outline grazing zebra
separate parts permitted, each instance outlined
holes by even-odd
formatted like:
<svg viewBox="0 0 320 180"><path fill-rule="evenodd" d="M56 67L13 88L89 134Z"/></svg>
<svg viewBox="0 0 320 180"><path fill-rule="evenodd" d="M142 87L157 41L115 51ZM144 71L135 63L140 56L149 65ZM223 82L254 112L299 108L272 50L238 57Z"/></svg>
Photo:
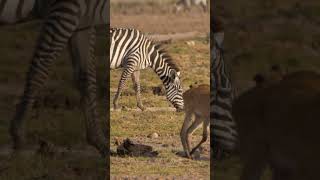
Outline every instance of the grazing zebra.
<svg viewBox="0 0 320 180"><path fill-rule="evenodd" d="M214 134L211 137L212 142L211 145L213 150L218 152L219 149L224 150L230 151L234 149L237 139L237 133L235 129L235 123L233 119L232 112L232 100L233 102L232 86L230 78L230 74L227 72L227 68L223 56L223 51L222 47L224 36L223 31L217 32L216 33L214 28L213 46L211 50L211 77L210 79L211 87L210 116L211 120L210 125L212 130L210 132Z"/></svg>
<svg viewBox="0 0 320 180"><path fill-rule="evenodd" d="M109 25L109 0L53 0L49 1L33 0L0 0L0 24L16 24L20 22L31 20L35 18L41 18L44 20L42 29L37 44L26 78L26 82L23 95L18 105L14 116L10 125L10 133L13 139L14 149L21 149L24 143L23 122L27 118L35 98L48 79L51 67L56 58L60 55L62 50L69 44L75 76L77 80L78 88L81 94L81 103L85 116L86 122L87 138L88 142L100 152L102 156L106 156L108 152L107 139L103 135L102 130L98 127L96 104L96 74L94 54L95 36L95 31L94 29L96 25Z"/></svg>
<svg viewBox="0 0 320 180"><path fill-rule="evenodd" d="M110 69L124 68L113 103L115 109L119 108L118 107L117 101L128 77L132 77L136 93L137 101L137 106L142 110L146 109L142 104L140 97L140 90L139 71L148 67L152 68L162 81L165 87L167 99L171 102L178 111L183 110L183 105L182 88L180 82L180 70L169 55L160 47L160 45L147 38L144 34L137 30L133 29L115 28L111 28L110 31L111 44L110 49Z"/></svg>
<svg viewBox="0 0 320 180"><path fill-rule="evenodd" d="M175 12L178 12L182 10L190 10L191 8L191 6L201 6L204 12L207 12L208 10L208 0L178 0L175 4Z"/></svg>

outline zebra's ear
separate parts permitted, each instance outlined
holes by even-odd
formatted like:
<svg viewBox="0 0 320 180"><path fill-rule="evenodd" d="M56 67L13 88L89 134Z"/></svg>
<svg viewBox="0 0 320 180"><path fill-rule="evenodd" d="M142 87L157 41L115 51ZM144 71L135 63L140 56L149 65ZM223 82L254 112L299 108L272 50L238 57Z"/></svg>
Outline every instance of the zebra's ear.
<svg viewBox="0 0 320 180"><path fill-rule="evenodd" d="M214 33L214 39L217 43L219 47L223 47L222 46L224 39L224 32L217 32L219 33Z"/></svg>
<svg viewBox="0 0 320 180"><path fill-rule="evenodd" d="M177 72L174 70L170 72L170 81L173 83L175 83L180 80L179 79L180 72Z"/></svg>

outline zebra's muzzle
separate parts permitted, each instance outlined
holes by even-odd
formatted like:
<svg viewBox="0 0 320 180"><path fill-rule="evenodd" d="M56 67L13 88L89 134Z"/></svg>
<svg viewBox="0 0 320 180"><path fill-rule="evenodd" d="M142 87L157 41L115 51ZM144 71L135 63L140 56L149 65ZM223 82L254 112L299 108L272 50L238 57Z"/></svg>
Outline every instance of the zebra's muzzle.
<svg viewBox="0 0 320 180"><path fill-rule="evenodd" d="M176 112L183 112L184 110L184 109L180 107L176 107Z"/></svg>

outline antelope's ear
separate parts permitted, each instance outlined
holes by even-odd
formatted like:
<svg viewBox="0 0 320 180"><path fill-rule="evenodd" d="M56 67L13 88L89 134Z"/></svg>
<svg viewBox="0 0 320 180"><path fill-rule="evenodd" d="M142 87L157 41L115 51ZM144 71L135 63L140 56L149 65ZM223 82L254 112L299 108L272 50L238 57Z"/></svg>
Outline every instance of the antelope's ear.
<svg viewBox="0 0 320 180"><path fill-rule="evenodd" d="M217 42L218 46L222 47L222 46L224 39L224 32L217 32L219 33L214 33L214 40Z"/></svg>

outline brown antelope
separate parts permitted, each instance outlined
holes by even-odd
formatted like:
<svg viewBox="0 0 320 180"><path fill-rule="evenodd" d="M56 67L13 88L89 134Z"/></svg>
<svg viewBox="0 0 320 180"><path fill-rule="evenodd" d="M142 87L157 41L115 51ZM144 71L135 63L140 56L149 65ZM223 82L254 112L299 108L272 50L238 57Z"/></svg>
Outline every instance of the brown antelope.
<svg viewBox="0 0 320 180"><path fill-rule="evenodd" d="M188 158L192 158L191 156L200 145L206 141L208 137L208 130L210 122L210 85L201 84L188 90L183 94L184 104L185 117L183 125L180 134L181 140L185 154ZM203 135L202 139L199 144L194 147L190 153L190 144L189 135L193 133L197 129L202 122L203 124ZM193 114L195 117L195 119L192 123L192 118Z"/></svg>
<svg viewBox="0 0 320 180"><path fill-rule="evenodd" d="M233 112L238 128L241 157L244 163L244 167L242 171L241 180L258 180L267 165L271 167L273 176L273 180L315 180L320 179L320 168L319 164L320 160L320 154L319 131L320 123L319 119L320 99L320 74L304 71L285 75L281 80L262 87L256 87L242 94L239 98L235 100Z"/></svg>

